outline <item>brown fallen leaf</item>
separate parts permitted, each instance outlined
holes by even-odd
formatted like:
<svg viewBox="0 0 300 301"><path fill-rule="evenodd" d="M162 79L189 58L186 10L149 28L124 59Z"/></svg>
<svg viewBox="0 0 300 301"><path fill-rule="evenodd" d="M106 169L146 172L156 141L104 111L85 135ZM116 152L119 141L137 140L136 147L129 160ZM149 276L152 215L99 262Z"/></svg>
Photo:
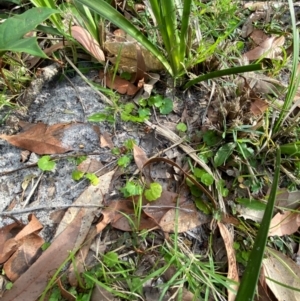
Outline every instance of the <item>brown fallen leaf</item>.
<svg viewBox="0 0 300 301"><path fill-rule="evenodd" d="M135 145L134 144L133 150L133 154L135 162L139 170L142 171L143 167L143 166L148 160L148 158L144 150L142 150L139 146Z"/></svg>
<svg viewBox="0 0 300 301"><path fill-rule="evenodd" d="M44 239L37 234L33 233L17 241L19 245L17 251L4 263L3 269L6 275L10 281L15 282L38 258L41 255L42 251L41 247L44 243Z"/></svg>
<svg viewBox="0 0 300 301"><path fill-rule="evenodd" d="M112 227L124 231L132 231L136 229L140 230L157 228L158 226L156 222L142 211L139 221L135 214L132 200L128 200L124 199L125 200L117 200L118 204L114 206L115 212L113 216L111 215L112 218L111 223Z"/></svg>
<svg viewBox="0 0 300 301"><path fill-rule="evenodd" d="M288 211L287 211L282 214L278 213L272 218L268 235L270 236L279 235L277 236L289 235L295 233L298 229L300 225L300 214Z"/></svg>
<svg viewBox="0 0 300 301"><path fill-rule="evenodd" d="M276 206L283 207L291 209L296 209L299 205L300 195L300 191L294 191L290 192L287 188L282 188L277 190L276 199ZM267 195L269 195L270 192L269 191Z"/></svg>
<svg viewBox="0 0 300 301"><path fill-rule="evenodd" d="M20 223L15 222L13 223L5 226L0 229L0 264L4 263L18 247L18 243L13 239L15 235L25 227L25 225L20 222ZM10 241L9 243L7 242Z"/></svg>
<svg viewBox="0 0 300 301"><path fill-rule="evenodd" d="M87 30L79 26L72 26L71 29L71 33L74 38L94 57L100 62L104 63L105 61L105 56L99 44L91 35Z"/></svg>
<svg viewBox="0 0 300 301"><path fill-rule="evenodd" d="M251 113L255 116L259 116L263 115L263 113L267 110L269 106L268 103L264 100L259 98L255 98L255 99L251 101L250 109Z"/></svg>
<svg viewBox="0 0 300 301"><path fill-rule="evenodd" d="M285 40L284 36L278 37L273 36L262 42L260 45L253 49L247 52L243 55L245 57L250 61L258 59L262 57L272 59L283 59L279 56L282 52L281 45L282 47L285 41Z"/></svg>
<svg viewBox="0 0 300 301"><path fill-rule="evenodd" d="M114 145L112 141L111 136L108 132L103 132L101 136L100 137L100 144L101 148L108 147L110 149L114 148Z"/></svg>
<svg viewBox="0 0 300 301"><path fill-rule="evenodd" d="M82 162L77 166L77 170L81 171L85 173L93 173L97 171L103 167L103 164L99 161L95 159L88 158Z"/></svg>
<svg viewBox="0 0 300 301"><path fill-rule="evenodd" d="M43 292L49 280L70 254L70 253L74 248L75 243L80 230L81 221L85 212L81 210L70 225L57 237L46 251L44 251L37 261L32 264L27 271L18 278L14 284L12 289L6 292L0 301L17 301L36 300Z"/></svg>
<svg viewBox="0 0 300 301"><path fill-rule="evenodd" d="M76 297L72 294L66 289L64 287L62 283L60 277L57 282L57 284L59 288L61 296L65 299L63 300L70 301L76 301Z"/></svg>
<svg viewBox="0 0 300 301"><path fill-rule="evenodd" d="M260 45L261 43L269 38L264 32L264 31L256 29L251 33L250 38L252 39L256 45Z"/></svg>
<svg viewBox="0 0 300 301"><path fill-rule="evenodd" d="M277 301L300 301L300 292L288 287L293 287L299 290L300 284L300 269L298 265L290 258L285 255L281 252L273 249L269 253L267 257L263 259L263 263L262 263L264 270L267 284L269 288L275 296Z"/></svg>
<svg viewBox="0 0 300 301"><path fill-rule="evenodd" d="M132 96L134 95L140 90L141 86L139 87L136 86L128 80L124 79L117 75L113 78L113 75L111 74L106 74L105 77L106 86L117 91L118 93L123 94L128 94L126 95ZM101 70L99 74L100 79L102 79L104 78L104 74L102 70Z"/></svg>
<svg viewBox="0 0 300 301"><path fill-rule="evenodd" d="M236 282L239 282L239 279L237 265L236 260L235 251L233 247L233 236L229 231L227 227L222 223L218 221L218 226L225 245L228 261L228 269L227 278ZM234 301L235 299L236 294L231 291L233 290L228 289L228 301ZM232 283L231 288L236 291L238 290L238 284L233 284Z"/></svg>
<svg viewBox="0 0 300 301"><path fill-rule="evenodd" d="M80 271L84 272L83 271L85 257L87 254L91 243L93 238L97 233L92 226L95 216L95 212L97 208L101 206L104 200L104 195L108 192L115 169L99 177L99 184L95 186L91 185L78 197L74 203L76 205L91 205L96 207L86 208L69 208L57 229L56 235L55 237L59 235L65 228L69 224L73 222L73 219L77 217L78 213L84 210L85 213L82 219L79 223L80 225L80 231L77 238L75 245L76 248L80 246L84 243L84 245L81 249L76 255L75 260L77 267L75 274L73 265L68 272L69 281L72 285L76 286L78 280L76 273Z"/></svg>
<svg viewBox="0 0 300 301"><path fill-rule="evenodd" d="M38 258L41 253L40 247L43 245L44 241L38 234L43 227L39 221L34 215L30 214L28 218L29 222L28 224L23 226L17 234L13 237L4 242L3 246L2 255L1 261L5 261L3 268L7 277L13 282L28 269L31 264Z"/></svg>
<svg viewBox="0 0 300 301"><path fill-rule="evenodd" d="M170 209L164 215L159 222L160 227L164 232L173 233L176 231L179 233L183 233L196 227L209 222L210 218L199 211L197 209L194 203L190 202L185 202L177 209Z"/></svg>
<svg viewBox="0 0 300 301"><path fill-rule="evenodd" d="M4 135L0 135L0 138L6 140L11 144L19 148L25 149L41 155L46 154L55 154L64 153L70 151L70 147L63 145L60 139L62 135L64 130L72 126L74 124L66 124L62 123L49 126L41 122L36 124L27 124L23 127L24 131L12 136Z"/></svg>
<svg viewBox="0 0 300 301"><path fill-rule="evenodd" d="M114 64L118 63L120 71L132 73L137 71L138 66L137 65L137 53L136 49L137 45L136 41L131 42L125 41L127 42L121 41L106 41L104 45L105 49L111 54L115 56L108 59ZM159 71L164 69L164 67L160 61L153 55L149 51L142 47L141 48L142 55L145 62L146 67L146 71Z"/></svg>

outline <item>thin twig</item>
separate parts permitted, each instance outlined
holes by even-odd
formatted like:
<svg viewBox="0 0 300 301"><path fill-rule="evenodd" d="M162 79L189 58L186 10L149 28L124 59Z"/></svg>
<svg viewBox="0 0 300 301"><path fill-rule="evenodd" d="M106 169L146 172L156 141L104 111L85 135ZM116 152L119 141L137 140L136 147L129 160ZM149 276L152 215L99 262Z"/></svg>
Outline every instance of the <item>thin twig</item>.
<svg viewBox="0 0 300 301"><path fill-rule="evenodd" d="M100 97L103 101L112 106L113 106L113 102L103 94L94 87L90 82L80 71L67 56L64 56L64 57L72 67L81 77Z"/></svg>
<svg viewBox="0 0 300 301"><path fill-rule="evenodd" d="M71 208L69 207L88 208L102 208L105 206L101 205L81 204L75 204L77 205L71 204L69 205L58 205L57 207L55 206L45 206L29 207L25 209L9 211L6 211L0 212L0 216L5 216L10 217L10 215L15 215L27 213L31 213L35 211L42 211L40 210L48 211L52 210L56 211Z"/></svg>
<svg viewBox="0 0 300 301"><path fill-rule="evenodd" d="M42 172L36 182L29 194L24 202L22 207L25 208L26 206L29 202L29 201L37 187L44 173L45 172Z"/></svg>

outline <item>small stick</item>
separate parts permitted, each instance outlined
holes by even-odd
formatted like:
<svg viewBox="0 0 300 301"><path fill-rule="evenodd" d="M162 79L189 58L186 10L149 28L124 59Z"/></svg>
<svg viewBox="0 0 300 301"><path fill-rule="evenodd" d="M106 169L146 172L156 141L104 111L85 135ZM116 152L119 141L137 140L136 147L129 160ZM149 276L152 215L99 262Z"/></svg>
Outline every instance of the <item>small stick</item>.
<svg viewBox="0 0 300 301"><path fill-rule="evenodd" d="M26 207L26 206L29 202L30 199L37 187L44 173L45 172L42 172L36 182L33 188L32 189L24 202L23 206L22 206L23 208Z"/></svg>

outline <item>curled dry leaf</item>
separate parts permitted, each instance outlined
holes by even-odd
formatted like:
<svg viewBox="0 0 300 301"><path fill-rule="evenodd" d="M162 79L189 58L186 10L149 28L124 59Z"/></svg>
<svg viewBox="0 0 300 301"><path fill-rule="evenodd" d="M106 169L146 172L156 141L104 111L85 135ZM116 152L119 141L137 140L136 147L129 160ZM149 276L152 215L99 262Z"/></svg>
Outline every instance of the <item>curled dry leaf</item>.
<svg viewBox="0 0 300 301"><path fill-rule="evenodd" d="M39 259L30 266L28 270L19 277L14 284L13 288L5 293L1 301L10 301L33 300L37 300L44 290L49 280L70 254L70 252L74 249L75 243L80 231L81 222L84 212L80 212L73 221L53 242L47 250L43 252Z"/></svg>
<svg viewBox="0 0 300 301"><path fill-rule="evenodd" d="M13 282L21 276L37 258L41 252L40 248L45 241L37 234L43 227L34 215L30 214L28 218L30 222L26 225L23 225L14 223L11 225L5 227L1 230L1 234L5 234L1 239L2 243L2 247L0 255L0 262L5 262L3 268L7 277ZM21 231L16 234L16 236L12 237L12 230L16 230L18 229Z"/></svg>
<svg viewBox="0 0 300 301"><path fill-rule="evenodd" d="M72 36L94 57L100 62L105 62L105 56L99 44L91 35L88 31L83 28L79 26L72 26L71 31Z"/></svg>

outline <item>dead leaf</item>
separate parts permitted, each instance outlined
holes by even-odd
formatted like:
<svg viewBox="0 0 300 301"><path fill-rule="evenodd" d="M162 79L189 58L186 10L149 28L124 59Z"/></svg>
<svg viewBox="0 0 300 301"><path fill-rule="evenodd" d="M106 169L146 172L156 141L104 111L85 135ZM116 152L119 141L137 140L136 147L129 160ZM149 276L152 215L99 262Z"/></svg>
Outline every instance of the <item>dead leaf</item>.
<svg viewBox="0 0 300 301"><path fill-rule="evenodd" d="M41 246L44 244L44 239L37 234L33 233L21 239L16 241L18 242L18 248L10 258L4 263L3 269L6 275L10 281L15 282L21 275L25 273L28 268L38 259L42 252Z"/></svg>
<svg viewBox="0 0 300 301"><path fill-rule="evenodd" d="M53 242L47 250L43 252L39 259L32 264L27 271L18 278L14 284L12 289L6 292L1 300L4 301L13 301L36 300L43 292L49 280L70 254L70 253L74 248L76 240L80 230L81 221L83 217L84 212L80 211L73 221Z"/></svg>
<svg viewBox="0 0 300 301"><path fill-rule="evenodd" d="M267 285L276 297L278 301L300 301L300 292L289 288L286 286L290 286L299 289L300 285L300 267L290 258L286 256L281 252L275 250L271 250L268 255L267 258L263 259L263 266L266 278ZM278 282L272 281L272 279Z"/></svg>
<svg viewBox="0 0 300 301"><path fill-rule="evenodd" d="M76 286L79 278L75 275L78 271L83 271L85 257L87 254L92 240L97 233L95 228L91 227L95 217L95 213L96 209L102 205L104 199L104 195L108 192L115 169L99 177L99 184L95 186L91 185L78 197L74 203L76 205L82 205L83 207L87 205L95 205L95 207L87 208L82 208L82 209L74 207L68 209L57 230L55 237L59 235L64 230L66 226L73 222L73 219L82 211L84 212L82 220L79 221L80 227L80 231L77 236L77 239L75 243L75 247L77 248L85 242L84 246L81 249L75 256L76 268L76 273L73 266L69 269L68 274L69 281L71 285Z"/></svg>
<svg viewBox="0 0 300 301"><path fill-rule="evenodd" d="M269 38L264 32L264 31L256 29L257 30L253 30L253 31L250 36L250 37L254 42L256 45L260 45L261 43Z"/></svg>
<svg viewBox="0 0 300 301"><path fill-rule="evenodd" d="M281 59L280 54L282 53L282 49L280 47L284 45L285 40L284 36L278 37L273 36L269 38L260 44L260 45L253 49L247 52L243 55L245 57L250 61L258 59L262 57L272 59Z"/></svg>
<svg viewBox="0 0 300 301"><path fill-rule="evenodd" d="M94 57L100 62L104 63L105 61L105 56L99 44L91 35L87 30L79 26L72 26L71 29L71 33L74 38Z"/></svg>
<svg viewBox="0 0 300 301"><path fill-rule="evenodd" d="M139 170L142 171L143 167L143 166L148 160L148 158L144 150L142 150L139 146L135 145L134 144L133 150L133 154L135 162Z"/></svg>
<svg viewBox="0 0 300 301"><path fill-rule="evenodd" d="M113 176L115 172L115 170L109 172L104 175L99 177L99 184L95 186L91 185L84 191L82 193L76 200L74 204L78 206L82 205L84 207L87 205L94 206L96 207L85 208L85 217L83 221L80 222L85 226L81 229L82 231L77 243L79 247L84 240L87 234L94 219L94 215L93 213L98 206L100 207L102 204L104 196L108 191ZM57 229L55 237L59 235L64 230L67 225L71 223L78 214L81 209L74 207L68 209L61 223Z"/></svg>
<svg viewBox="0 0 300 301"><path fill-rule="evenodd" d="M126 94L130 96L132 96L136 94L141 87L138 87L129 81L125 79L124 79L117 75L113 78L113 75L111 74L106 74L104 77L104 74L102 70L101 70L99 74L100 79L104 78L105 76L105 80L106 86L117 91L118 93L122 94ZM0 137L1 139L1 135Z"/></svg>
<svg viewBox="0 0 300 301"><path fill-rule="evenodd" d="M159 225L164 232L173 233L176 231L179 233L185 232L210 221L209 217L198 211L194 203L190 202L185 202L177 209L169 209L165 215L160 219ZM178 219L175 218L178 216Z"/></svg>
<svg viewBox="0 0 300 301"><path fill-rule="evenodd" d="M154 202L148 203L149 202L145 199L143 203L145 206L143 210L149 217L151 217L158 224L159 224L165 214L170 210L176 207L176 204L180 207L186 202L186 198L180 196L176 193L164 190L159 198Z"/></svg>
<svg viewBox="0 0 300 301"><path fill-rule="evenodd" d="M238 215L239 217L243 217L245 219L249 219L256 222L260 223L262 220L264 213L264 211L262 210L257 210L251 209L245 206L239 205L237 207Z"/></svg>
<svg viewBox="0 0 300 301"><path fill-rule="evenodd" d="M111 136L108 132L103 132L101 136L100 137L100 144L101 148L109 147L107 148L111 149L114 148L114 145L112 141Z"/></svg>
<svg viewBox="0 0 300 301"><path fill-rule="evenodd" d="M85 173L93 173L97 171L103 167L103 164L99 161L95 159L88 158L82 162L77 166L77 170L81 171Z"/></svg>
<svg viewBox="0 0 300 301"><path fill-rule="evenodd" d="M66 124L62 123L49 126L43 123L39 123L35 124L26 124L23 131L17 134L12 136L4 135L0 135L0 138L5 140L16 147L25 149L41 155L46 154L55 154L64 153L70 151L70 147L62 144L60 138L64 130L72 126L74 124Z"/></svg>
<svg viewBox="0 0 300 301"><path fill-rule="evenodd" d="M300 217L298 213L296 213L287 211L282 214L278 213L272 218L268 235L270 236L279 235L277 236L289 235L295 233L298 229L300 225Z"/></svg>
<svg viewBox="0 0 300 301"><path fill-rule="evenodd" d="M72 301L76 301L76 297L67 290L64 287L62 283L60 277L57 282L57 284L59 288L61 296L65 299L63 300Z"/></svg>
<svg viewBox="0 0 300 301"><path fill-rule="evenodd" d="M25 227L25 225L20 222L20 223L15 222L13 223L5 226L0 229L0 264L4 263L11 255L17 248L18 244L13 238L14 238L17 233ZM10 243L7 242L10 241Z"/></svg>
<svg viewBox="0 0 300 301"><path fill-rule="evenodd" d="M111 222L112 227L124 231L131 231L135 230L135 228L139 230L148 229L158 228L158 226L156 222L150 217L142 211L140 218L140 220L138 220L136 214L135 214L132 200L118 200L118 209L115 213L112 221ZM138 225L138 221L140 222Z"/></svg>
<svg viewBox="0 0 300 301"><path fill-rule="evenodd" d="M40 248L45 241L37 234L43 227L39 221L34 215L30 214L28 218L29 222L28 224L23 226L17 234L13 237L7 240L3 244L3 249L1 253L1 261L4 262L5 261L3 269L7 277L13 282L28 269L31 264L38 258L41 252Z"/></svg>
<svg viewBox="0 0 300 301"><path fill-rule="evenodd" d="M30 152L26 150L25 150L21 152L21 157L20 162L21 162L23 163L28 161L30 156Z"/></svg>
<svg viewBox="0 0 300 301"><path fill-rule="evenodd" d="M111 54L115 56L108 59L114 64L118 61L119 66L119 70L126 72L133 73L137 71L137 54L136 47L137 43L135 41L131 42L126 42L120 41L122 42L112 41L106 41L104 45L105 49ZM143 58L145 62L146 67L146 71L157 71L164 70L163 64L153 55L149 51L144 48L140 46Z"/></svg>
<svg viewBox="0 0 300 301"><path fill-rule="evenodd" d="M276 196L276 206L283 207L291 209L296 209L299 205L300 195L300 191L293 191L291 192L286 189L287 188L281 188L283 189L278 189Z"/></svg>
<svg viewBox="0 0 300 301"><path fill-rule="evenodd" d="M98 300L107 301L112 301L117 300L112 293L107 290L104 288L96 284L93 290L92 296L91 297L91 301L100 301Z"/></svg>
<svg viewBox="0 0 300 301"><path fill-rule="evenodd" d="M251 113L255 116L259 116L263 115L263 113L267 110L269 106L268 103L264 100L259 98L255 98L255 99L251 101L250 109Z"/></svg>
<svg viewBox="0 0 300 301"><path fill-rule="evenodd" d="M222 223L218 222L218 226L225 245L228 261L228 269L227 278L236 282L239 282L239 279L237 265L236 260L235 251L233 247L233 236L229 231L227 227ZM234 301L236 296L232 291L228 289L228 301ZM231 285L231 288L236 291L238 290L238 284L234 285Z"/></svg>

